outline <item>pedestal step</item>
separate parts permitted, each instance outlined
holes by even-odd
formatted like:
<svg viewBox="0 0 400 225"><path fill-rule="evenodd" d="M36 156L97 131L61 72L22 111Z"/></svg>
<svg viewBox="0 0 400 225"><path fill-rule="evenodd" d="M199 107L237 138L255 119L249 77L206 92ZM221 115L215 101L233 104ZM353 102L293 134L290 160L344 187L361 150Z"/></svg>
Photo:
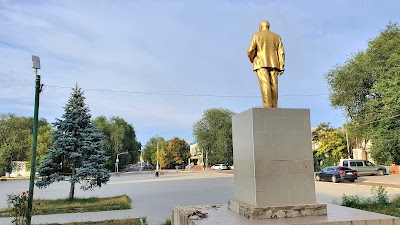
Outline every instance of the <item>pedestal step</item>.
<svg viewBox="0 0 400 225"><path fill-rule="evenodd" d="M283 206L257 207L248 204L237 200L230 200L228 204L228 208L233 211L243 216L252 220L268 219L273 218L287 218L307 216L318 216L327 214L327 208L326 204L318 204L320 203L303 205Z"/></svg>

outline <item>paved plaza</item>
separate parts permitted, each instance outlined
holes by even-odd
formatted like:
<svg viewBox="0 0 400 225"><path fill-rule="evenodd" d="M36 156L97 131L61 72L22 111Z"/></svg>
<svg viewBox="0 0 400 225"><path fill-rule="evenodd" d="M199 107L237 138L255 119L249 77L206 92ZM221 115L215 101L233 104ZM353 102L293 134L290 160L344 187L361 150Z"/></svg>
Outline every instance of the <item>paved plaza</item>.
<svg viewBox="0 0 400 225"><path fill-rule="evenodd" d="M147 216L149 224L159 224L169 217L174 206L176 205L225 204L233 197L233 174L230 172L218 172L209 171L205 172L168 172L158 178L154 177L153 173L135 173L123 174L118 177L113 175L109 183L102 188L91 191L84 192L77 187L76 190L76 197L83 197L96 196L103 197L127 194L132 200L132 209L90 213L82 213L38 216L34 216L32 221L36 224L50 222L63 222L93 220L101 220L134 217ZM333 201L339 201L343 194L349 195L370 196L370 186L361 184L391 184L395 187L387 187L388 194L392 198L400 193L400 176L395 175L381 177L377 176L362 177L355 184L345 183L316 182L317 201L330 203ZM28 189L29 180L9 180L0 182L0 208L7 207L6 200L6 194L13 193L19 193ZM68 196L69 186L68 182L53 183L48 189L39 189L35 188L35 198L64 198ZM0 218L0 225L10 224L11 218Z"/></svg>

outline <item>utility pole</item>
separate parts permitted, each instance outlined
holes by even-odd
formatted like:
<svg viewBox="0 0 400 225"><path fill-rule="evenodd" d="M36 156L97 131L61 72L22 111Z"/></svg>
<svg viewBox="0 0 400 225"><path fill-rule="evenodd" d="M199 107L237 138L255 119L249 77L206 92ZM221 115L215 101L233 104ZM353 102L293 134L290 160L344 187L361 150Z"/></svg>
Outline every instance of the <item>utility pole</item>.
<svg viewBox="0 0 400 225"><path fill-rule="evenodd" d="M144 149L142 147L139 151L141 152L140 159L140 172L142 172L143 168L143 161L144 163L143 157L143 153Z"/></svg>
<svg viewBox="0 0 400 225"><path fill-rule="evenodd" d="M348 154L348 158L350 159L352 154L350 152L349 140L348 133L347 129L345 129L346 139L347 148Z"/></svg>
<svg viewBox="0 0 400 225"><path fill-rule="evenodd" d="M208 156L209 146L208 149L206 152L206 168L208 165Z"/></svg>
<svg viewBox="0 0 400 225"><path fill-rule="evenodd" d="M204 149L202 149L202 159L203 167L203 171L204 171L206 167L204 155Z"/></svg>
<svg viewBox="0 0 400 225"><path fill-rule="evenodd" d="M36 76L35 87L35 98L34 109L33 128L32 153L31 160L30 181L29 185L28 202L28 209L26 221L26 225L30 225L31 223L32 205L33 197L34 185L36 161L37 135L38 131L38 124L39 102L39 95L41 91L40 75L38 73L38 69L40 69L40 58L37 56L32 55L32 61L33 65L32 68L34 68Z"/></svg>
<svg viewBox="0 0 400 225"><path fill-rule="evenodd" d="M159 169L159 158L158 160L159 156L159 146L157 141L157 146L156 161L156 171L160 170Z"/></svg>

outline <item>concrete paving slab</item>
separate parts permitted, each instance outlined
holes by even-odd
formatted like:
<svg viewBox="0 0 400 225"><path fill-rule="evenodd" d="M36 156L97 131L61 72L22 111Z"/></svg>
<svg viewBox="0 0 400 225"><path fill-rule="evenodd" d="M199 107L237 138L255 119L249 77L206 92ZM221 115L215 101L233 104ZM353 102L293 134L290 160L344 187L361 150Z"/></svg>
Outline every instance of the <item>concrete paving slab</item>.
<svg viewBox="0 0 400 225"><path fill-rule="evenodd" d="M218 225L222 224L237 225L285 225L304 225L309 224L315 225L319 224L328 225L358 224L369 225L367 224L381 225L379 224L395 225L400 222L400 218L374 213L351 208L330 204L328 204L328 214L324 216L310 216L290 218L281 218L257 220L251 220L228 209L227 204L218 207L204 206L179 206L174 209L174 221L173 225ZM201 213L206 213L207 217L200 219L187 219L187 214L196 209L200 209Z"/></svg>

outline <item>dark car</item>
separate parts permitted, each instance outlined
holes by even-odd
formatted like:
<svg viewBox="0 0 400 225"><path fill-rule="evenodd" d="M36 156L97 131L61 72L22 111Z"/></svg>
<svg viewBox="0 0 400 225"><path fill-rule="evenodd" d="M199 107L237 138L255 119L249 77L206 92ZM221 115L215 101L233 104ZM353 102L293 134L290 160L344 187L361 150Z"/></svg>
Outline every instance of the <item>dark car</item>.
<svg viewBox="0 0 400 225"><path fill-rule="evenodd" d="M316 173L315 178L318 181L326 180L327 181L331 181L335 183L339 182L340 181L347 180L351 182L353 182L357 179L358 173L356 170L353 170L349 168L340 166L329 166Z"/></svg>
<svg viewBox="0 0 400 225"><path fill-rule="evenodd" d="M143 166L143 170L152 170L155 168L150 164L145 165Z"/></svg>

